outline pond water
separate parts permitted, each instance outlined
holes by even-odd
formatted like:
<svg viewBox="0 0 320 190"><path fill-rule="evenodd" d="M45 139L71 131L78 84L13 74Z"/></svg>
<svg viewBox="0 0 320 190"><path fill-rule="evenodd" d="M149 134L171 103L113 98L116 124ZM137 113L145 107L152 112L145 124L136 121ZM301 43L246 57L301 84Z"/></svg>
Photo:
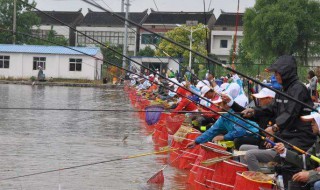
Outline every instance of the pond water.
<svg viewBox="0 0 320 190"><path fill-rule="evenodd" d="M19 189L28 190L65 190L96 190L157 189L186 189L187 173L169 166L164 170L165 180L163 187L156 186L150 187L145 182L160 169L166 162L167 155L156 155L89 166L3 181L1 179L56 169L108 160L130 155L152 152L154 149L151 137L135 113L129 112L96 112L62 111L0 110L0 189L7 190L15 190ZM123 91L119 90L92 88L61 87L15 85L0 85L0 108L61 108L84 109L133 109Z"/></svg>

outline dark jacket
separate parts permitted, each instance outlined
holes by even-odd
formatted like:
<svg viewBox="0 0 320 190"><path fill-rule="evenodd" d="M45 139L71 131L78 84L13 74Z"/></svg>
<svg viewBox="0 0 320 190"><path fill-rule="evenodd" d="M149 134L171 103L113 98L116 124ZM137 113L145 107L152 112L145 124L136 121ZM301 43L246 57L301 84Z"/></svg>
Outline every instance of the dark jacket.
<svg viewBox="0 0 320 190"><path fill-rule="evenodd" d="M259 116L256 115L251 118L248 118L248 119L256 122L257 124L258 122L259 127L265 129L269 123L270 121L273 125L275 118L275 117ZM245 108L235 102L234 101L231 107L233 111L234 110L236 112L241 112L247 108Z"/></svg>
<svg viewBox="0 0 320 190"><path fill-rule="evenodd" d="M275 117L275 123L279 126L280 130L280 137L294 145L297 146L306 151L315 143L316 139L316 135L313 134L310 122L304 122L300 120L300 116L305 115L309 115L311 110L302 106L301 104L294 101L288 99L283 96L276 94L274 101L269 105L265 107L258 108L254 108L256 116L262 116ZM282 80L283 92L294 98L311 106L313 106L313 103L307 89L305 85L301 83L298 79L296 62L293 56L282 56L273 64L267 69L270 71L275 71L280 73Z"/></svg>
<svg viewBox="0 0 320 190"><path fill-rule="evenodd" d="M300 155L297 152L293 151L287 150L285 160L300 168L302 170L308 170L309 172L309 178L308 183L314 182L320 180L320 173L314 170L315 168L319 167L319 163L318 163L314 161L309 157L308 156ZM316 155L318 158L320 153L319 148L320 150L319 143L319 137L318 140L308 151L309 154Z"/></svg>

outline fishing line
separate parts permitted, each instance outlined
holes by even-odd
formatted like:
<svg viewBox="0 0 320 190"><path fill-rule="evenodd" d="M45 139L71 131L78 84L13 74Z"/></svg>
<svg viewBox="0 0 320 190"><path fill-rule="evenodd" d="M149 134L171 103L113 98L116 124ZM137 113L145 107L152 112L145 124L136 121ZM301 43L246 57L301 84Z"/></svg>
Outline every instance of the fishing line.
<svg viewBox="0 0 320 190"><path fill-rule="evenodd" d="M281 138L267 132L263 129L258 126L255 126L249 122L240 117L239 119L240 119L258 129L262 131L266 134L279 140L288 145L297 151L308 156L312 159L320 163L320 159L304 151L297 147L286 141ZM227 117L222 114L217 113L216 111L212 109L207 107L209 110L217 114L231 122L254 134L256 134L256 133L251 131L251 130L244 126L239 124ZM133 73L132 71L129 70L118 66L106 61L108 63L119 68L131 73ZM262 138L271 144L273 143L274 144L273 142L259 134L258 135ZM152 83L156 83L143 76L137 75L139 74L134 73L135 75L139 76L148 80ZM174 82L173 83L192 93L194 93L189 90L180 85ZM73 48L65 46L62 46L68 48L81 53L81 51L73 49ZM196 95L200 98L210 103L208 100L198 95ZM236 117L238 117L236 115L230 112L227 112L230 114ZM168 79L162 76L162 75L158 75L167 80L169 80ZM168 87L161 85L162 86L165 88L170 90ZM200 104L192 100L189 100L196 103L196 104ZM89 56L94 57L85 53L82 53ZM204 106L200 105L203 107L206 107ZM142 67L144 66L142 65L141 65ZM52 43L55 44L57 43Z"/></svg>
<svg viewBox="0 0 320 190"><path fill-rule="evenodd" d="M73 166L56 169L49 170L38 172L22 175L0 179L0 181L4 181L21 178L33 176L42 174L46 174L50 173L63 171L68 170L85 167L96 165L113 162L118 161L125 160L142 157L146 156L159 154L173 151L178 150L180 149L167 149L169 150L164 150L146 153L128 156L118 158L107 160L89 163L88 164L76 165Z"/></svg>
<svg viewBox="0 0 320 190"><path fill-rule="evenodd" d="M220 66L221 66L227 70L233 72L250 80L264 87L276 92L277 93L285 97L302 105L314 111L319 113L319 111L311 106L301 101L296 99L285 93L271 87L257 80L229 67L226 65L220 62L202 54L196 51L192 50L185 46L181 44L176 42L168 37L162 36L156 33L151 30L144 27L128 19L126 19L120 15L117 14L108 10L93 4L87 0L81 0L83 1L102 10L112 14L113 15L121 19L121 20L125 20L129 22L129 23L138 27L155 35L184 49L190 51L198 56L208 60Z"/></svg>

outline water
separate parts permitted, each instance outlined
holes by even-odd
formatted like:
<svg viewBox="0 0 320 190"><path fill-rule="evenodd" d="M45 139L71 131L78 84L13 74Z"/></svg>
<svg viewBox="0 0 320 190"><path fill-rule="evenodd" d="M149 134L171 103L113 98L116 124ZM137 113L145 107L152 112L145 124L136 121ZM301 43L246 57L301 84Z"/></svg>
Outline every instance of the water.
<svg viewBox="0 0 320 190"><path fill-rule="evenodd" d="M148 134L135 113L95 112L63 111L0 110L0 179L60 168L91 163L117 158L123 156L140 154L154 151L153 145ZM169 167L164 170L165 182L163 187L155 186L151 187L146 184L147 180L160 169L166 161L166 155L156 155L144 157L108 163L51 173L9 180L0 182L0 190L51 190L99 190L154 189L171 189L182 190L187 188L185 184L187 176L186 172ZM58 87L7 85L0 85L0 108L21 107L91 109L133 109L122 90L101 89L93 88ZM128 136L124 142L123 139Z"/></svg>

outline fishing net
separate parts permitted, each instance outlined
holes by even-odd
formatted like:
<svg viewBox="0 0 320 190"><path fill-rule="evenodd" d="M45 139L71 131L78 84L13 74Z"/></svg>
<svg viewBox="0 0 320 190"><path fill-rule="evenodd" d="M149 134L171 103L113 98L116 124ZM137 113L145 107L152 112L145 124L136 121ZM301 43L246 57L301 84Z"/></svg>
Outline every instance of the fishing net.
<svg viewBox="0 0 320 190"><path fill-rule="evenodd" d="M163 106L155 105L151 105L153 106L149 106L145 108L146 113L145 114L145 120L148 125L152 125L157 123L159 121L162 111L163 113L164 108Z"/></svg>
<svg viewBox="0 0 320 190"><path fill-rule="evenodd" d="M178 130L174 135L174 137L173 135L174 141L179 142L181 142L186 139L186 136L194 130L190 127L183 125L181 125L181 126Z"/></svg>
<svg viewBox="0 0 320 190"><path fill-rule="evenodd" d="M246 171L242 173L242 176L253 181L267 183L272 183L273 181L272 177L269 176L260 172L248 171Z"/></svg>
<svg viewBox="0 0 320 190"><path fill-rule="evenodd" d="M166 126L168 130L168 133L171 135L175 134L178 130L184 121L185 119L185 115L176 115L172 117L167 117L166 120Z"/></svg>
<svg viewBox="0 0 320 190"><path fill-rule="evenodd" d="M201 162L202 165L206 166L210 166L217 163L222 162L222 161L230 159L232 156L219 156L221 157L217 157L206 160Z"/></svg>
<svg viewBox="0 0 320 190"><path fill-rule="evenodd" d="M162 184L164 183L164 179L163 170L161 170L158 172L150 178L147 182L148 183Z"/></svg>
<svg viewBox="0 0 320 190"><path fill-rule="evenodd" d="M237 173L236 180L234 186L234 190L241 190L245 189L248 190L267 189L272 189L273 184L274 186L272 178L264 174L259 172L250 171L246 171L241 174L242 173Z"/></svg>

